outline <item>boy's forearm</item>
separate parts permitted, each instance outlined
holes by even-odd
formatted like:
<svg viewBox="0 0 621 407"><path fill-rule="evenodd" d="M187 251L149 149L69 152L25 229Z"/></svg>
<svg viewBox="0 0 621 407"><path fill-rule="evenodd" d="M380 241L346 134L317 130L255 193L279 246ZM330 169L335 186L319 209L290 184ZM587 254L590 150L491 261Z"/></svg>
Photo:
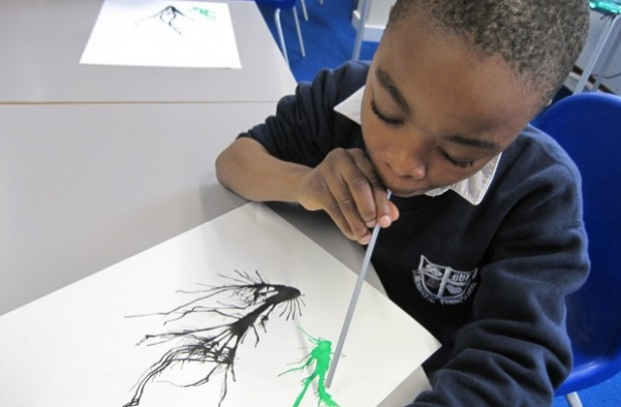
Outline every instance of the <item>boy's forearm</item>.
<svg viewBox="0 0 621 407"><path fill-rule="evenodd" d="M216 161L216 174L219 182L224 186L243 197L253 201L270 201L297 202L297 191L300 179L311 169L304 166L283 161L271 156L263 146L253 139L247 138L239 138L220 154Z"/></svg>

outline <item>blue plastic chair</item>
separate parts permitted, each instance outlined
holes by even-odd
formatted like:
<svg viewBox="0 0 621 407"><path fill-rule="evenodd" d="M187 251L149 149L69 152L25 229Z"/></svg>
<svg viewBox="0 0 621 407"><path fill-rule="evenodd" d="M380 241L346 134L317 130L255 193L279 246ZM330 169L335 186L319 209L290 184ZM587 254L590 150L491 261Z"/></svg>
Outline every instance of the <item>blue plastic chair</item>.
<svg viewBox="0 0 621 407"><path fill-rule="evenodd" d="M280 17L280 10L292 10L302 57L305 57L305 52L298 15L296 7L298 0L255 0L256 3L263 8L267 8L274 9L274 15L275 23L279 39L281 50L288 64L289 60L286 48Z"/></svg>
<svg viewBox="0 0 621 407"><path fill-rule="evenodd" d="M556 392L557 396L565 396L571 407L582 407L577 391L597 385L621 372L621 97L602 93L582 93L564 98L544 111L533 121L534 125L554 137L565 149L579 167L583 179L584 219L589 239L589 254L592 264L591 273L585 285L567 299L567 325L574 356L574 367L569 377Z"/></svg>

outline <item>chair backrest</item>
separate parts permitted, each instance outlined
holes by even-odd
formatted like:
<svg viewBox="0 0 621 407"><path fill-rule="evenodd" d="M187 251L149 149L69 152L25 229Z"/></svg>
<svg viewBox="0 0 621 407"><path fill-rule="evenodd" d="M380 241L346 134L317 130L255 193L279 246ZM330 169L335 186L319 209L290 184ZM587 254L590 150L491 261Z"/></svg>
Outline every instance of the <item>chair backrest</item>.
<svg viewBox="0 0 621 407"><path fill-rule="evenodd" d="M598 360L597 372L582 368L582 385L577 384L571 391L589 387L609 378L621 370L621 97L600 93L584 93L567 97L548 108L533 121L534 125L554 137L576 163L583 177L584 219L589 239L589 254L591 261L591 274L583 287L568 298L568 329L575 355L575 365L593 365L593 360Z"/></svg>

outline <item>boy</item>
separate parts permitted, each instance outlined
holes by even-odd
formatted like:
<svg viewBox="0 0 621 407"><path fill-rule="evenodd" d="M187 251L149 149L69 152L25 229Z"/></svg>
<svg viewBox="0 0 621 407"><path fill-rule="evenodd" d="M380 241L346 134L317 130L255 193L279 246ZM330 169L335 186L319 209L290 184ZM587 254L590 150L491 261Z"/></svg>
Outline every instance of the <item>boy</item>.
<svg viewBox="0 0 621 407"><path fill-rule="evenodd" d="M434 389L417 395L411 406L551 406L554 392L571 370L571 350L564 326L565 314L564 296L580 287L588 272L585 232L583 228L579 173L572 162L553 140L527 124L559 89L583 46L588 26L588 3L581 0L476 0L397 0L371 66L353 61L337 69L321 71L312 84L300 84L295 95L281 99L276 114L237 139L216 161L219 182L249 200L297 202L309 210L325 210L346 236L366 245L373 225L382 225L372 261L390 298L434 334L444 346L423 365Z"/></svg>

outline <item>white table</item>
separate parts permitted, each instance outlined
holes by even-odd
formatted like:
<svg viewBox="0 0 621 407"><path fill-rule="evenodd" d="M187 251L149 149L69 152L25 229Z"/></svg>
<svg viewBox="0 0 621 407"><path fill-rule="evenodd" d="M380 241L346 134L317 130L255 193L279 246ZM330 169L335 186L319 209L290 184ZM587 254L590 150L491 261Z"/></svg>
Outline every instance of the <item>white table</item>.
<svg viewBox="0 0 621 407"><path fill-rule="evenodd" d="M232 1L229 5L241 61L242 69L212 69L100 66L78 64L99 13L103 0L21 0L0 2L0 54L0 103L146 102L151 103L174 102L276 102L283 94L293 92L296 83L255 3L251 1Z"/></svg>
<svg viewBox="0 0 621 407"><path fill-rule="evenodd" d="M81 66L77 62L95 21L101 0L25 0L0 3L0 72L0 122L2 126L0 140L0 320L11 322L10 311L88 276L242 205L246 201L220 187L215 178L214 157L240 133L273 113L277 99L293 90L296 83L253 2L230 3L243 67L240 71ZM324 213L309 213L293 205L275 204L270 206L355 272L362 264L362 250L356 243L346 240ZM427 380L420 368L400 386L406 392ZM19 322L3 324L6 333L20 335ZM382 289L377 277L371 272L368 277L373 285ZM195 86L201 80L212 93Z"/></svg>
<svg viewBox="0 0 621 407"><path fill-rule="evenodd" d="M295 81L254 2L229 3L243 70L96 66L80 65L78 61L97 18L103 0L24 0L19 2L0 2L0 121L0 273L0 315L202 223L242 204L243 200L227 192L216 183L214 168L215 156L238 135L273 112L277 99L295 90Z"/></svg>
<svg viewBox="0 0 621 407"><path fill-rule="evenodd" d="M232 104L188 104L32 105L0 106L0 120L3 124L3 133L0 137L0 303L0 315L26 303L100 270L237 207L246 201L222 188L215 179L214 158L238 134L261 120L273 111L273 103L237 103ZM319 213L308 213L290 205L277 204L272 207L355 271L362 261L360 247L342 237L326 216Z"/></svg>
<svg viewBox="0 0 621 407"><path fill-rule="evenodd" d="M3 124L3 133L0 137L0 274L0 314L88 275L238 206L242 200L226 193L215 181L214 158L235 136L270 113L272 104L243 104L68 105L0 106L0 120Z"/></svg>

